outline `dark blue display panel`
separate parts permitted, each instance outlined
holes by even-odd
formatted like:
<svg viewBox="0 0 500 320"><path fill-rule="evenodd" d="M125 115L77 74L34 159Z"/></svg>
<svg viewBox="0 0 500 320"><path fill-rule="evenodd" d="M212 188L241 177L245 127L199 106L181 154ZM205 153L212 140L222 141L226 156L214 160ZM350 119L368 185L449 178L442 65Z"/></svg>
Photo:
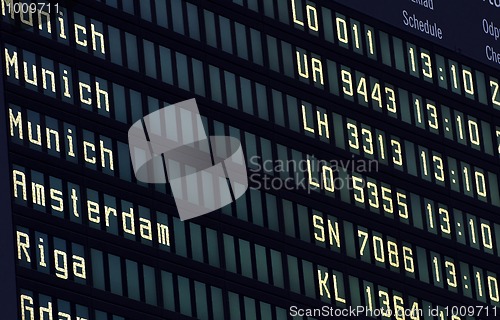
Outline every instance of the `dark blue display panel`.
<svg viewBox="0 0 500 320"><path fill-rule="evenodd" d="M497 69L500 69L500 24L498 18L500 14L500 2L493 0L474 1L458 0L453 2L438 0L406 0L402 1L394 0L365 1L361 0L338 0L337 2L398 28L406 32L410 32L444 47Z"/></svg>
<svg viewBox="0 0 500 320"><path fill-rule="evenodd" d="M381 19L371 2L358 10L336 1L272 0L168 1L88 0L59 4L56 14L10 14L5 0L1 17L2 99L3 174L7 195L3 241L7 241L5 256L15 270L5 270L7 285L0 290L17 308L20 319L75 318L99 320L168 319L319 319L323 316L357 319L349 310L358 309L358 317L389 319L392 313L406 311L405 319L495 319L500 307L499 263L500 259L500 77L496 69L438 42L451 40L441 2L398 2L385 15L404 10L432 19L440 15L443 40L436 41ZM168 184L145 184L136 180L130 162L127 131L132 124L160 108L195 97L208 135L231 136L242 142L251 187L246 194L230 205L202 217L181 222ZM498 10L494 1L477 2L489 15Z"/></svg>

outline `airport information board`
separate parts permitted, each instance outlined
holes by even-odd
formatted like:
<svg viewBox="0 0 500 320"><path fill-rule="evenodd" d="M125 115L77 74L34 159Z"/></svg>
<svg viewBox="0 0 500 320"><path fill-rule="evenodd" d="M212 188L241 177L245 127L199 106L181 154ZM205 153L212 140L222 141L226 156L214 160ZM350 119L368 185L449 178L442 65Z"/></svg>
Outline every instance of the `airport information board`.
<svg viewBox="0 0 500 320"><path fill-rule="evenodd" d="M296 319L493 319L500 316L500 169L500 3L496 0L426 1L189 0L1 1L0 154L0 197L2 221L0 225L0 303L5 319L157 320L164 319ZM169 184L146 184L135 179L126 134L134 122L164 107L195 97L207 135L236 137L242 143L250 188L234 202L202 217L180 221ZM189 192L203 194L212 191L200 187Z"/></svg>

